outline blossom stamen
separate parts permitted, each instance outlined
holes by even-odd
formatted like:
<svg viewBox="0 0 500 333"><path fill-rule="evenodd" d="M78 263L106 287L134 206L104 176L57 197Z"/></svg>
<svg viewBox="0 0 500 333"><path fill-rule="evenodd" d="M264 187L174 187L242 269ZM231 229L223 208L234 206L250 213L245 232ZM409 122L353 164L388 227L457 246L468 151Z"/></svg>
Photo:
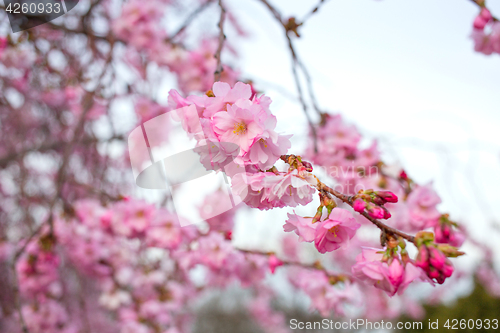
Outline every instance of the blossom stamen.
<svg viewBox="0 0 500 333"><path fill-rule="evenodd" d="M244 134L247 132L247 125L242 121L235 124L234 127L233 133L237 135Z"/></svg>

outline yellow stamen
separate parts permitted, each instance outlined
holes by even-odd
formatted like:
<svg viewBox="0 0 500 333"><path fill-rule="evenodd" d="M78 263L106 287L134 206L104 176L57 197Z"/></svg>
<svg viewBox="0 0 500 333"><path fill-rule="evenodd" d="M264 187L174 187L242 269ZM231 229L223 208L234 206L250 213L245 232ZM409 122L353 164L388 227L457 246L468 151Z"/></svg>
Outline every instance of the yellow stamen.
<svg viewBox="0 0 500 333"><path fill-rule="evenodd" d="M263 144L264 144L264 147L267 148L267 144L266 139L265 141L262 137L261 139L258 140Z"/></svg>
<svg viewBox="0 0 500 333"><path fill-rule="evenodd" d="M242 121L240 122L235 124L234 127L233 133L237 135L244 134L247 132L247 125L243 122Z"/></svg>
<svg viewBox="0 0 500 333"><path fill-rule="evenodd" d="M330 232L334 234L334 237L337 237L336 233L338 230L338 226L335 226L331 228L330 227L329 232Z"/></svg>

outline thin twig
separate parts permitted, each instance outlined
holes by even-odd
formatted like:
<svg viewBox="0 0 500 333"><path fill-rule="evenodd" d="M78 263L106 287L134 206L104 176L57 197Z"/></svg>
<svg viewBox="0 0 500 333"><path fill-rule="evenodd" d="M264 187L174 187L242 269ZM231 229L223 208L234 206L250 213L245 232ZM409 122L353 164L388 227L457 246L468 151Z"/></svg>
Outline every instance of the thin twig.
<svg viewBox="0 0 500 333"><path fill-rule="evenodd" d="M305 268L318 270L322 271L330 278L335 280L336 282L348 280L352 281L354 279L350 275L342 274L333 274L326 269L319 261L309 264L298 262L279 259L284 265L289 266L297 266ZM273 252L263 252L255 250L248 250L237 248L234 249L243 253L260 255L267 256L274 254Z"/></svg>
<svg viewBox="0 0 500 333"><path fill-rule="evenodd" d="M316 96L313 89L312 80L311 76L304 63L299 59L297 59L297 62L305 76L308 90L311 101L312 104L314 109L320 116L324 114L324 113L319 107Z"/></svg>
<svg viewBox="0 0 500 333"><path fill-rule="evenodd" d="M40 232L43 228L46 223L50 224L49 219L50 219L54 218L52 214L50 214L46 221L45 221L38 226L37 229L32 232L32 233L20 249L16 251L13 258L14 262L15 263L24 252L27 247L30 243Z"/></svg>
<svg viewBox="0 0 500 333"><path fill-rule="evenodd" d="M400 236L404 238L410 242L414 243L415 237L411 235L405 233L389 226L378 220L371 217L365 212L358 212L380 229L384 231L388 234L392 234ZM320 181L316 178L319 181L317 186L319 191L325 192L329 193L342 201L352 207L353 203L352 197L343 194L329 187Z"/></svg>
<svg viewBox="0 0 500 333"><path fill-rule="evenodd" d="M280 13L266 0L258 0L260 1L269 9L274 16L281 24L282 25L284 24Z"/></svg>
<svg viewBox="0 0 500 333"><path fill-rule="evenodd" d="M482 9L482 8L486 8L485 0L469 0L472 2ZM493 21L497 22L500 20L494 16L492 16Z"/></svg>
<svg viewBox="0 0 500 333"><path fill-rule="evenodd" d="M288 41L291 52L292 58L292 71L294 78L295 83L298 94L299 100L302 106L302 108L308 122L313 138L314 150L316 154L318 152L317 143L317 134L316 129L311 119L309 114L307 105L304 98L299 76L297 70L297 66L298 60L293 45L291 38L287 34L286 36Z"/></svg>
<svg viewBox="0 0 500 333"><path fill-rule="evenodd" d="M329 0L319 0L318 4L307 14L304 17L301 22L301 24L303 24L312 16L319 11L319 9Z"/></svg>
<svg viewBox="0 0 500 333"><path fill-rule="evenodd" d="M307 119L313 138L314 151L317 153L317 134L316 129L310 117L300 82L300 79L298 74L297 67L300 67L305 76L310 97L314 109L321 115L322 113L319 108L313 90L311 77L305 65L300 60L294 47L293 42L288 33L289 31L285 22L283 22L282 17L278 10L266 0L260 0L270 11L283 28L289 47L292 60L292 71L300 103L301 103L303 111Z"/></svg>
<svg viewBox="0 0 500 333"><path fill-rule="evenodd" d="M5 167L9 162L17 160L32 152L47 152L53 150L57 150L64 147L65 143L60 141L56 142L44 143L38 146L24 148L19 151L10 153L1 157L0 158L0 167ZM107 139L103 140L99 140L92 138L86 138L81 140L80 143L84 144L99 143L110 142L114 140L123 140L125 139L123 135L115 135Z"/></svg>
<svg viewBox="0 0 500 333"><path fill-rule="evenodd" d="M224 31L224 24L226 13L226 11L222 3L222 0L219 0L219 6L221 11L220 16L218 27L219 27L219 42L217 50L214 56L217 60L217 64L216 69L214 75L214 82L216 82L220 80L223 69L221 58L221 55L224 44L224 42L226 38Z"/></svg>
<svg viewBox="0 0 500 333"><path fill-rule="evenodd" d="M171 42L172 40L183 32L184 32L187 27L193 22L195 18L207 8L214 0L207 0L187 17L181 26L176 31L176 32L171 35L166 41Z"/></svg>
<svg viewBox="0 0 500 333"><path fill-rule="evenodd" d="M20 297L20 293L19 284L16 268L16 262L14 259L11 264L11 268L13 272L13 279L14 277L13 286L13 290L14 302L16 310L18 314L23 333L29 333L29 332L24 316L22 312Z"/></svg>

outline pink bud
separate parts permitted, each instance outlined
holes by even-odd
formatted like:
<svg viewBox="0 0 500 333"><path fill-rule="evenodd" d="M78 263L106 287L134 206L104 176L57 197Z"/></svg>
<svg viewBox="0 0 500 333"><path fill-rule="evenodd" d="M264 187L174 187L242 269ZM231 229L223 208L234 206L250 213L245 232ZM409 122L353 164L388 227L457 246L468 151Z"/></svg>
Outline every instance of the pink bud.
<svg viewBox="0 0 500 333"><path fill-rule="evenodd" d="M371 202L373 202L375 204L380 206L385 204L387 202L384 199L378 196L375 196L371 198Z"/></svg>
<svg viewBox="0 0 500 333"><path fill-rule="evenodd" d="M313 169L312 164L306 161L302 161L303 166L305 167L306 171L310 172L314 170Z"/></svg>
<svg viewBox="0 0 500 333"><path fill-rule="evenodd" d="M368 213L370 216L370 217L378 219L383 219L385 215L385 212L383 208L379 206L368 206Z"/></svg>
<svg viewBox="0 0 500 333"><path fill-rule="evenodd" d="M482 16L478 16L474 19L473 26L476 29L483 30L488 22L489 21L485 20Z"/></svg>
<svg viewBox="0 0 500 333"><path fill-rule="evenodd" d="M446 277L450 277L453 273L454 269L448 259L442 270L443 275Z"/></svg>
<svg viewBox="0 0 500 333"><path fill-rule="evenodd" d="M384 211L384 215L383 219L389 219L391 216L390 212L389 211L389 210L384 207L382 207L383 211Z"/></svg>
<svg viewBox="0 0 500 333"><path fill-rule="evenodd" d="M429 257L429 256L427 248L424 244L419 247L419 251L415 262L416 266L420 267L426 271L428 271L429 267L429 261L428 263Z"/></svg>
<svg viewBox="0 0 500 333"><path fill-rule="evenodd" d="M444 254L436 248L434 247L429 247L430 260L429 260L431 265L437 269L440 270L442 269L446 261L446 258Z"/></svg>
<svg viewBox="0 0 500 333"><path fill-rule="evenodd" d="M273 275L275 272L276 268L283 265L283 262L279 259L273 254L272 253L269 257L269 267Z"/></svg>
<svg viewBox="0 0 500 333"><path fill-rule="evenodd" d="M493 19L493 18L490 11L486 8L482 8L482 9L479 15L487 21L489 21Z"/></svg>
<svg viewBox="0 0 500 333"><path fill-rule="evenodd" d="M358 212L363 212L366 206L366 202L363 200L358 198L358 199L355 200L353 204L353 209Z"/></svg>
<svg viewBox="0 0 500 333"><path fill-rule="evenodd" d="M428 276L431 278L435 279L439 279L440 278L440 274L439 271L438 271L434 269L432 267L428 273Z"/></svg>
<svg viewBox="0 0 500 333"><path fill-rule="evenodd" d="M393 193L389 191L377 191L376 194L380 197L386 202L394 203L398 202L398 197Z"/></svg>
<svg viewBox="0 0 500 333"><path fill-rule="evenodd" d="M441 223L434 226L435 239L437 243L449 244L455 247L459 247L464 243L465 237L463 233L459 230L453 228L450 224L446 223Z"/></svg>

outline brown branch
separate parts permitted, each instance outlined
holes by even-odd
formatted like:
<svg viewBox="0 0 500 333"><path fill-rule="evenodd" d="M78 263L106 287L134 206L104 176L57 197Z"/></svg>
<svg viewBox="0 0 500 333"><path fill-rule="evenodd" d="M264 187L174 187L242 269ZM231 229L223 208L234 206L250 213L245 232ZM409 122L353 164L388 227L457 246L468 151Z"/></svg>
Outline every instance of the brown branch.
<svg viewBox="0 0 500 333"><path fill-rule="evenodd" d="M285 22L283 22L282 17L278 10L266 0L259 0L269 9L275 18L280 24L283 27L290 51L292 59L292 72L294 79L300 103L309 125L313 139L314 149L317 153L317 134L316 129L309 115L307 104L306 104L299 77L297 67L301 68L305 75L309 93L314 109L321 115L322 113L317 105L316 98L312 89L311 77L304 64L300 60L294 47L293 42L288 33L289 31Z"/></svg>
<svg viewBox="0 0 500 333"><path fill-rule="evenodd" d="M292 71L296 87L298 94L299 100L302 106L302 108L308 122L313 138L314 150L316 154L318 152L317 143L317 134L316 129L309 115L308 108L304 98L299 76L297 70L298 59L291 39L286 31L286 38L287 38L292 57Z"/></svg>
<svg viewBox="0 0 500 333"><path fill-rule="evenodd" d="M299 262L289 261L277 258L285 265L290 266L299 266L305 268L318 270L322 271L331 279L335 279L336 282L348 280L353 281L352 277L350 275L342 274L333 274L326 269L319 261L315 261L314 263L310 264L303 263ZM253 250L248 250L237 248L233 248L243 253L260 255L267 256L274 254L273 252L264 252Z"/></svg>
<svg viewBox="0 0 500 333"><path fill-rule="evenodd" d="M170 42L176 37L185 31L186 28L193 22L195 18L207 8L214 0L207 0L200 6L189 15L183 23L176 31L176 32L171 35L167 40L167 42Z"/></svg>
<svg viewBox="0 0 500 333"><path fill-rule="evenodd" d="M11 264L11 268L13 272L13 277L14 279L12 288L13 290L14 300L14 304L19 317L19 319L22 329L23 333L29 333L25 319L22 310L20 297L20 293L18 277L16 269L16 261L14 260Z"/></svg>
<svg viewBox="0 0 500 333"><path fill-rule="evenodd" d="M48 221L53 219L53 217L52 212L47 219L47 220L43 222L38 226L36 230L32 232L32 233L20 249L15 252L13 259L14 263L18 262L17 261L24 252L27 247L30 243L40 232L43 228L46 223L50 223L52 222Z"/></svg>
<svg viewBox="0 0 500 333"><path fill-rule="evenodd" d="M281 15L267 0L258 0L260 1L269 9L275 18L279 21L281 25L284 25Z"/></svg>
<svg viewBox="0 0 500 333"><path fill-rule="evenodd" d="M410 242L414 243L415 237L411 235L405 233L389 226L382 222L369 216L366 212L358 212L375 225L381 230L386 232L388 234L398 235L398 236L402 237ZM343 194L329 187L323 183L316 177L318 183L317 187L320 192L325 192L330 194L334 196L342 201L352 207L353 205L353 201L352 197Z"/></svg>
<svg viewBox="0 0 500 333"><path fill-rule="evenodd" d="M469 0L472 2L477 5L480 9L485 8L487 8L485 2L487 1L483 0ZM492 16L493 21L497 22L500 20L494 16Z"/></svg>
<svg viewBox="0 0 500 333"><path fill-rule="evenodd" d="M220 80L223 69L222 63L221 60L221 55L224 44L224 42L226 38L224 31L224 24L226 13L226 11L222 3L222 0L219 0L219 6L221 11L220 16L218 27L219 27L219 42L217 50L214 56L217 60L217 64L216 69L214 75L214 82L216 82Z"/></svg>
<svg viewBox="0 0 500 333"><path fill-rule="evenodd" d="M19 151L10 153L0 158L0 168L5 167L10 161L14 161L18 159L22 158L27 154L33 152L47 152L53 150L57 150L60 148L64 147L66 143L58 141L56 142L44 143L38 146L24 148ZM124 140L124 137L121 135L115 135L108 139L104 140L99 140L92 138L83 139L79 142L83 144L100 143L109 142L115 140Z"/></svg>
<svg viewBox="0 0 500 333"><path fill-rule="evenodd" d="M319 9L329 0L319 0L318 4L307 14L304 17L301 22L301 24L303 24L312 16L319 11Z"/></svg>
<svg viewBox="0 0 500 333"><path fill-rule="evenodd" d="M471 1L477 5L482 8L485 7L485 0L469 0Z"/></svg>
<svg viewBox="0 0 500 333"><path fill-rule="evenodd" d="M82 99L83 110L74 131L74 134L70 143L66 145L63 154L62 162L57 175L56 186L57 192L49 208L49 214L52 214L52 211L56 203L57 199L61 197L64 183L65 183L66 171L69 161L70 156L72 155L73 149L80 139L80 137L85 130L85 126L88 114L94 104L94 97L100 88L103 78L107 71L107 67L111 62L113 58L114 43L111 43L111 45L105 65L103 70L97 79L97 85L93 91L85 94ZM52 219L49 219L50 235L54 234Z"/></svg>

